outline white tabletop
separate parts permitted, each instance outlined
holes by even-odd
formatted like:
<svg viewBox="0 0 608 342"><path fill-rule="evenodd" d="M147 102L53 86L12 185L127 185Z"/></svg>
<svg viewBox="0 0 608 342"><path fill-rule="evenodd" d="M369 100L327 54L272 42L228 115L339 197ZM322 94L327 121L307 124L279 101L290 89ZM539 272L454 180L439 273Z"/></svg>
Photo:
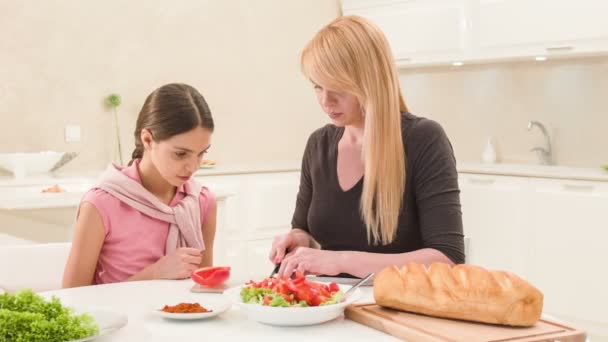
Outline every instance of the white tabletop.
<svg viewBox="0 0 608 342"><path fill-rule="evenodd" d="M231 309L216 317L202 320L186 321L175 321L164 319L153 314L153 310L159 310L164 304L174 305L180 302L196 301L204 306L205 298L217 296L221 294L197 293L190 292L193 282L189 279L180 281L162 280L118 283L59 290L41 293L44 297L57 296L64 305L82 308L100 309L127 314L129 323L121 329L94 341L177 341L181 342L192 341L282 341L357 341L361 340L378 341L395 341L394 337L341 317L335 320L318 325L302 327L281 327L265 325L248 319L245 312L233 305ZM368 302L373 300L372 287L361 287L363 295L360 302ZM228 283L232 286L239 285Z"/></svg>

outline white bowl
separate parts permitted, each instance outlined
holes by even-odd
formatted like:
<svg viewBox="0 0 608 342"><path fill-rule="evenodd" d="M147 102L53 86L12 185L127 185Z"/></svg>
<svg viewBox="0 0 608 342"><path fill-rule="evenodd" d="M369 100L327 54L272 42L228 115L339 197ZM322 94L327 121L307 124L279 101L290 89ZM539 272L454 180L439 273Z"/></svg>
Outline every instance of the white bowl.
<svg viewBox="0 0 608 342"><path fill-rule="evenodd" d="M44 152L32 153L0 153L0 167L8 171L12 172L15 177L21 179L27 175L42 174L51 170L61 159L64 156L65 152L45 151Z"/></svg>
<svg viewBox="0 0 608 342"><path fill-rule="evenodd" d="M330 305L311 307L274 307L255 304L244 303L241 298L240 293L243 286L228 289L225 293L236 305L244 310L250 319L266 324L281 326L301 326L319 324L336 318L343 314L345 308L359 299L361 293L358 288L342 302ZM340 285L340 289L345 292L352 286L347 285Z"/></svg>

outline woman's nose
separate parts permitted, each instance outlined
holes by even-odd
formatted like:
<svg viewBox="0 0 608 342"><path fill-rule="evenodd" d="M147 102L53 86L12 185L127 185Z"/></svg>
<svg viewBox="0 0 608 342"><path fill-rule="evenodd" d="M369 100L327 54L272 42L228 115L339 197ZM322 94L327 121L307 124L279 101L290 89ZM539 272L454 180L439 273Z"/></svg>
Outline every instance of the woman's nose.
<svg viewBox="0 0 608 342"><path fill-rule="evenodd" d="M321 93L321 104L326 107L330 106L333 102L333 97L327 90L323 90Z"/></svg>

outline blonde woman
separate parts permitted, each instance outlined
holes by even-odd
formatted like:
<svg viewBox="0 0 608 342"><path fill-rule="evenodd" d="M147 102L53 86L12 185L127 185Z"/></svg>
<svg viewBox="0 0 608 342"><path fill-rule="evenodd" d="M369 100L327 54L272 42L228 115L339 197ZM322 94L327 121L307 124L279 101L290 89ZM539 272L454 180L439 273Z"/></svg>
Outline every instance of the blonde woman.
<svg viewBox="0 0 608 342"><path fill-rule="evenodd" d="M310 135L303 157L300 186L290 233L275 237L269 257L276 264L280 263L279 276L289 275L296 271L313 274L337 275L361 277L393 264L400 265L412 261L428 264L433 262L464 263L464 247L457 175L452 147L443 129L436 122L410 114L401 95L397 70L389 46L382 32L368 20L355 16L344 16L335 20L319 31L303 50L301 57L301 67L305 76L310 79L319 103L332 122Z"/></svg>

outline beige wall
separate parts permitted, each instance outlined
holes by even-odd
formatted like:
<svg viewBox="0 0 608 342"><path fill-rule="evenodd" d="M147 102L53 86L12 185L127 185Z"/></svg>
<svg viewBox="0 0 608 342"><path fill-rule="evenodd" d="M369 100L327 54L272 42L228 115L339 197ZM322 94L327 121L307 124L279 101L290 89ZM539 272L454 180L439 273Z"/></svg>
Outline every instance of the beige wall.
<svg viewBox="0 0 608 342"><path fill-rule="evenodd" d="M69 170L90 170L103 168L113 157L114 132L111 112L104 108L103 98L111 92L119 92L123 98L123 105L119 108L122 142L128 156L133 148L132 133L138 112L147 94L162 84L176 81L189 83L198 88L207 99L215 116L217 128L209 157L224 163L282 161L299 160L308 134L327 121L315 101L310 85L299 73L298 54L305 43L323 25L340 14L338 0L270 0L96 1L26 1L0 1L0 152L55 150L79 151L81 156L65 167ZM65 124L79 124L82 128L82 142L65 144L63 134Z"/></svg>
<svg viewBox="0 0 608 342"><path fill-rule="evenodd" d="M594 167L608 163L608 57L587 59L516 63L409 70L401 71L401 82L407 103L413 113L435 119L443 125L451 140L459 161L480 161L486 136L491 136L495 138L499 155L504 162L537 163L537 156L528 149L543 143L542 135L536 128L530 132L526 131L528 120L537 120L547 125L552 133L556 162L561 164Z"/></svg>
<svg viewBox="0 0 608 342"><path fill-rule="evenodd" d="M111 113L103 105L103 97L112 92L121 93L124 102L119 111L124 154L129 156L133 142L132 133L137 114L146 95L156 87L168 82L179 81L192 84L205 95L215 115L217 129L209 157L223 163L292 161L299 160L307 135L327 121L316 103L308 82L299 74L298 53L308 39L323 25L339 14L339 2L335 0L243 0L125 1L85 2L73 0L50 1L0 1L0 152L55 150L79 151L81 155L67 166L66 170L90 170L103 168L113 157L114 134ZM527 120L536 119L549 125L553 134L557 162L564 164L592 166L608 162L606 131L608 126L608 58L589 59L409 70L401 71L404 94L413 113L436 119L444 126L453 142L459 161L478 161L486 135L496 138L500 157L506 162L536 162L535 155L527 151L541 140L539 131L526 132ZM82 142L66 144L63 139L63 128L68 123L82 126Z"/></svg>

